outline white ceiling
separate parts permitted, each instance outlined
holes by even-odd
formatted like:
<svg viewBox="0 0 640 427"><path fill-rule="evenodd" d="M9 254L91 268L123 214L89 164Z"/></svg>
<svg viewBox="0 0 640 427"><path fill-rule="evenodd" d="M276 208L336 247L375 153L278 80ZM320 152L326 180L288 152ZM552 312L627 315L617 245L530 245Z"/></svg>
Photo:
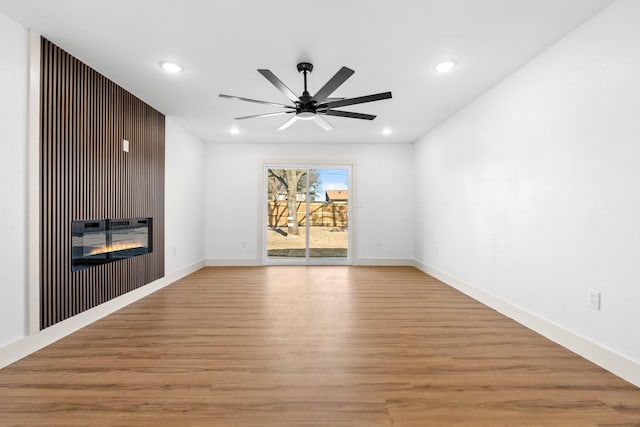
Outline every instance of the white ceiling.
<svg viewBox="0 0 640 427"><path fill-rule="evenodd" d="M0 11L36 31L169 116L206 142L412 142L608 5L612 0L235 0L218 1L198 0L0 0ZM341 108L345 110L379 115L374 121L326 117L336 128L328 133L311 122L298 122L282 132L276 129L288 119L282 116L233 121L234 117L275 111L279 108L219 98L220 93L283 103L288 100L255 70L267 67L296 93L302 92L302 77L295 68L300 61L312 62L315 68L308 81L312 95L344 65L357 71L331 96L354 97L392 90L393 99ZM448 75L437 74L432 66L444 59L454 59L460 65ZM160 60L173 60L184 66L184 72L171 76L157 66ZM228 132L234 125L241 131L237 136ZM394 130L390 135L381 135L385 126Z"/></svg>

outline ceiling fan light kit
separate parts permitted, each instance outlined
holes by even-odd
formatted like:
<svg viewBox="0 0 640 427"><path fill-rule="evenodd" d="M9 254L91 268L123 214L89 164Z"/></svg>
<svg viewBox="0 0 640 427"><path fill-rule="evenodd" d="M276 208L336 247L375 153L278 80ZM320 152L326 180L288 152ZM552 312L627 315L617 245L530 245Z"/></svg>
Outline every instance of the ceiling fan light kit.
<svg viewBox="0 0 640 427"><path fill-rule="evenodd" d="M286 129L298 120L311 120L327 132L334 128L323 116L332 116L368 120L375 120L375 115L338 110L334 108L388 99L392 97L391 92L386 92L353 98L330 98L330 95L350 77L355 71L343 66L315 95L311 96L307 87L307 74L313 71L313 64L306 62L297 63L297 70L303 74L304 88L302 95L298 96L294 93L279 79L269 70L265 69L256 70L261 74L291 101L293 105L284 104L258 100L236 96L222 94L218 95L224 98L280 107L286 109L282 111L234 118L240 120L258 117L267 117L279 115L294 114L291 118L281 126L278 130Z"/></svg>

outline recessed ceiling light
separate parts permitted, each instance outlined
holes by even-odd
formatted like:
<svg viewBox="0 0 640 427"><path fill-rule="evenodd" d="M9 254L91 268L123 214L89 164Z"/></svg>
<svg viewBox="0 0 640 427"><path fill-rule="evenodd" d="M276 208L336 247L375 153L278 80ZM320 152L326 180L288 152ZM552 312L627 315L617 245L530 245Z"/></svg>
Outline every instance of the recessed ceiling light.
<svg viewBox="0 0 640 427"><path fill-rule="evenodd" d="M436 71L440 72L441 73L445 73L451 71L454 67L455 69L456 63L453 61L449 60L438 63L435 67Z"/></svg>
<svg viewBox="0 0 640 427"><path fill-rule="evenodd" d="M235 127L230 129L230 133L235 135L239 134L239 129Z"/></svg>
<svg viewBox="0 0 640 427"><path fill-rule="evenodd" d="M392 131L390 128L387 128L383 129L382 133L385 135L389 135L393 132Z"/></svg>
<svg viewBox="0 0 640 427"><path fill-rule="evenodd" d="M183 69L180 65L179 65L175 63L167 61L163 61L158 65L166 71L170 73L178 73L184 70Z"/></svg>

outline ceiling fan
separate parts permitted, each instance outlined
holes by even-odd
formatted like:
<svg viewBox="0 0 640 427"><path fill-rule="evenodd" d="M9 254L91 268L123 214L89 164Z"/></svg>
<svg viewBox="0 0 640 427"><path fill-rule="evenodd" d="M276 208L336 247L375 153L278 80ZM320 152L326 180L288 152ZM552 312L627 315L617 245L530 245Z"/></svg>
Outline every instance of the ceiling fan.
<svg viewBox="0 0 640 427"><path fill-rule="evenodd" d="M313 64L306 62L297 64L298 71L304 74L304 90L301 96L297 96L269 70L265 69L256 70L261 74L288 98L294 105L289 105L222 94L218 94L220 97L255 103L275 106L285 108L285 111L254 115L234 118L238 121L251 118L293 114L291 118L277 130L284 130L298 120L312 120L319 126L328 132L334 128L323 116L333 116L368 120L372 120L377 116L373 115L337 110L335 108L392 98L391 92L386 92L353 98L330 98L329 96L352 75L355 71L343 66L313 97L307 90L307 74L313 70Z"/></svg>

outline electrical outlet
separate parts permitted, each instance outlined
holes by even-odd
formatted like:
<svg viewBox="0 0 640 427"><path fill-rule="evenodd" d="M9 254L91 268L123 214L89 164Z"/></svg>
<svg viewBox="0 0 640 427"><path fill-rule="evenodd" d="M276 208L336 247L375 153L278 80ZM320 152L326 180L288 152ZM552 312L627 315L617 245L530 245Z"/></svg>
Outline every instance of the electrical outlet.
<svg viewBox="0 0 640 427"><path fill-rule="evenodd" d="M591 290L588 295L588 299L589 307L592 309L599 311L601 308L601 294L599 291Z"/></svg>

